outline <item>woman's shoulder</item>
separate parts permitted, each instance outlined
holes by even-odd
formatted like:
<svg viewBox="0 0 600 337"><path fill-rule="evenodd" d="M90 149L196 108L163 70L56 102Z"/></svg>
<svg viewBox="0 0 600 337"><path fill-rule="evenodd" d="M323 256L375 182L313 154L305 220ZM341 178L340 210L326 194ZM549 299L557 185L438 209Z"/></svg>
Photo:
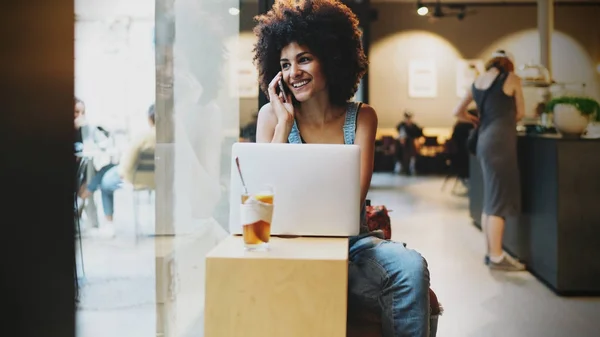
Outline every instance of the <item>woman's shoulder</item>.
<svg viewBox="0 0 600 337"><path fill-rule="evenodd" d="M258 121L276 121L276 117L275 112L270 102L268 102L261 107L258 113L257 120Z"/></svg>
<svg viewBox="0 0 600 337"><path fill-rule="evenodd" d="M508 72L506 76L506 81L510 82L516 85L521 85L522 81L521 77L520 77L516 74L513 72Z"/></svg>
<svg viewBox="0 0 600 337"><path fill-rule="evenodd" d="M371 106L365 103L361 103L360 106L358 113L357 119L357 123L360 124L364 124L368 126L373 126L377 127L378 118L375 109Z"/></svg>
<svg viewBox="0 0 600 337"><path fill-rule="evenodd" d="M360 102L356 102L360 105L358 113L359 116L365 114L363 115L374 116L376 117L376 112L374 108L368 104L366 103Z"/></svg>
<svg viewBox="0 0 600 337"><path fill-rule="evenodd" d="M270 102L265 103L260 109L258 114L259 116L262 114L273 114L274 112L272 106Z"/></svg>

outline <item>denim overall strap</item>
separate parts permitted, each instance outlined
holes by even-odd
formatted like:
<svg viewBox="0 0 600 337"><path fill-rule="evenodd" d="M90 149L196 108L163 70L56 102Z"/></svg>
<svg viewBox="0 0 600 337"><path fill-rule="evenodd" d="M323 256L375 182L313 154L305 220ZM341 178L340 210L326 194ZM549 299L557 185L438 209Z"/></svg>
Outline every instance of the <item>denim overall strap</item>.
<svg viewBox="0 0 600 337"><path fill-rule="evenodd" d="M346 116L343 128L344 138L344 142L346 145L350 145L354 144L355 138L356 128L356 124L358 112L362 103L358 102L349 102L347 107Z"/></svg>
<svg viewBox="0 0 600 337"><path fill-rule="evenodd" d="M302 143L302 139L301 139L299 130L296 123L296 121L294 118L294 122L292 128L292 129L288 137L288 143L293 144L300 144Z"/></svg>

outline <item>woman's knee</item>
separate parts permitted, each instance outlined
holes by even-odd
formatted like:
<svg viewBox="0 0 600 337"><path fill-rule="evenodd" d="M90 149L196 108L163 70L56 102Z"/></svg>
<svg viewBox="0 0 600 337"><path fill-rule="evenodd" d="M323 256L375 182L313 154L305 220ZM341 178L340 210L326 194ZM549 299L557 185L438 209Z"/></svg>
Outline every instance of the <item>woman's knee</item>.
<svg viewBox="0 0 600 337"><path fill-rule="evenodd" d="M404 272L412 278L415 284L421 284L429 286L429 272L427 263L424 257L420 253L412 249L407 251L404 258L405 260Z"/></svg>
<svg viewBox="0 0 600 337"><path fill-rule="evenodd" d="M388 248L391 251L386 254L395 262L390 264L388 272L390 277L394 278L406 285L426 291L429 286L429 272L427 263L423 256L418 252L414 250L406 248L400 244L393 244L396 245L400 245L401 247L396 246Z"/></svg>
<svg viewBox="0 0 600 337"><path fill-rule="evenodd" d="M104 175L101 182L101 189L106 192L112 192L119 188L121 181L118 170L118 166L114 166L104 174Z"/></svg>

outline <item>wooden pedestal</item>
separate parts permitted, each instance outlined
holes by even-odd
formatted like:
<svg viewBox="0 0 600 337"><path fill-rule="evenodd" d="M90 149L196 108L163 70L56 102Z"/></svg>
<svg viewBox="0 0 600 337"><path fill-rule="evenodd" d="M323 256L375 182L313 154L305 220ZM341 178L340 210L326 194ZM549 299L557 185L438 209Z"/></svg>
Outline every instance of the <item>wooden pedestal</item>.
<svg viewBox="0 0 600 337"><path fill-rule="evenodd" d="M211 251L206 258L205 337L346 337L347 302L348 238L298 238L288 239L275 237L271 239L269 251L263 252L249 252L244 250L242 236L230 236Z"/></svg>

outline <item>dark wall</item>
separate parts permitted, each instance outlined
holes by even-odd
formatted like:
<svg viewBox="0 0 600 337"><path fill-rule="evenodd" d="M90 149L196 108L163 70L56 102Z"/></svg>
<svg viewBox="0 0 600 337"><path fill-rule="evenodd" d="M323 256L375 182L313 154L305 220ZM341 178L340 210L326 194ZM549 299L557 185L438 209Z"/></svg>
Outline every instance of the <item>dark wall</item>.
<svg viewBox="0 0 600 337"><path fill-rule="evenodd" d="M443 18L434 23L430 23L427 19L417 15L414 4L389 3L376 3L371 6L378 12L378 20L372 24L371 38L373 43L397 32L408 30L425 30L441 36L457 48L465 58L475 58L489 46L490 42L498 40L512 33L528 29L537 29L537 6L507 6L473 7L478 13L466 16L463 22L454 17ZM555 19L554 28L567 34L579 42L595 60L600 60L600 25L591 24L600 18L600 6L563 6L555 6Z"/></svg>
<svg viewBox="0 0 600 337"><path fill-rule="evenodd" d="M73 210L74 174L73 124L74 4L72 0L32 0L28 1L3 1L0 7L0 40L2 44L0 55L0 107L0 190L2 194L0 245L0 288L2 292L2 336L56 336L67 337L75 335L74 307L74 224Z"/></svg>
<svg viewBox="0 0 600 337"><path fill-rule="evenodd" d="M252 31L255 25L253 18L258 14L258 2L242 2L240 5L240 25L239 27L240 31Z"/></svg>

